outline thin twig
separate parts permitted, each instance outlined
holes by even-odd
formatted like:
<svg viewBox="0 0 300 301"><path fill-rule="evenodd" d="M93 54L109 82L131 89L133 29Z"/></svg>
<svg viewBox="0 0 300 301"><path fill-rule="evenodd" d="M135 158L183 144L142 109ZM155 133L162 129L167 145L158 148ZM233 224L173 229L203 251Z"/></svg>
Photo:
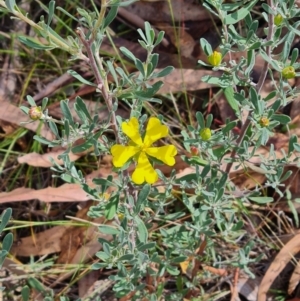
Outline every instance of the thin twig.
<svg viewBox="0 0 300 301"><path fill-rule="evenodd" d="M87 40L81 28L78 28L76 32L78 35L87 52L87 55L89 59L89 63L91 67L92 71L95 76L96 81L98 89L101 91L102 95L107 106L108 110L111 115L111 125L118 143L121 143L118 132L118 127L116 119L116 115L113 109L113 106L112 97L107 88L107 84L105 79L101 76L99 67L103 67L97 65L92 48L93 42L94 42L93 37L91 39Z"/></svg>
<svg viewBox="0 0 300 301"><path fill-rule="evenodd" d="M247 115L247 116L246 120L241 129L240 135L237 140L237 143L236 148L231 154L230 158L233 159L236 155L237 150L240 146L244 138L249 126L251 122L249 118L250 114L250 110ZM264 61L264 65L262 69L260 77L257 85L256 86L256 90L258 94L259 94L262 88L266 78L268 72L269 64L267 61ZM269 31L268 29L267 41L269 41L272 39L274 32L274 16L271 14L269 14L268 19ZM233 164L233 162L229 162L226 167L225 171L228 175L230 171ZM266 53L268 57L271 57L272 47L267 45L266 49ZM271 8L273 8L273 0L268 0L268 3Z"/></svg>

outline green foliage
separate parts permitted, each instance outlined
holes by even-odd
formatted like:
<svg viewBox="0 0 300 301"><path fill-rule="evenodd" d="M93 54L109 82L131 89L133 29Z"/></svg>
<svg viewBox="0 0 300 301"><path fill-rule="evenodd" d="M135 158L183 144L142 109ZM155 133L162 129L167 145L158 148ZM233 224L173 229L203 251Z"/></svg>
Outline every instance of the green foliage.
<svg viewBox="0 0 300 301"><path fill-rule="evenodd" d="M2 241L2 247L0 251L0 270L2 266L6 256L7 256L9 252L13 242L13 234L11 233L9 233L5 235ZM0 236L9 222L10 218L11 218L12 210L11 208L8 208L1 214L0 219ZM2 290L5 288L1 287L0 286L0 290Z"/></svg>
<svg viewBox="0 0 300 301"><path fill-rule="evenodd" d="M118 299L134 291L132 301L146 297L150 300L157 300L163 295L164 283L160 280L166 275L178 276L177 281L178 294L171 295L169 300L184 297L188 287L197 286L199 274L191 280L180 275L179 264L195 254L200 245L200 238L204 238L206 245L205 254L197 256L200 261L218 267L239 267L252 277L251 265L261 259L250 256L254 241L248 237L241 216L245 209L245 204L265 204L273 201L258 187L250 191L244 191L238 195L231 193L235 188L228 176L234 162L246 169L259 147L266 145L273 133L274 128L280 125L288 126L290 118L277 112L290 102L297 94L286 79L296 76L299 67L297 50L290 51L293 40L300 33L298 29L299 21L293 23L300 10L294 5L294 1L275 1L274 8L262 3L264 11L263 16L268 23L265 40L257 35L258 22L252 19L250 12L258 0L225 4L223 0L208 0L203 4L211 13L219 17L222 22L223 34L219 53L214 53L210 44L204 39L200 40L201 47L210 60L211 65L199 63L223 72L221 76L204 76L203 81L221 87L229 104L236 114L236 121L227 121L221 130L211 130L213 115L205 117L200 111L196 115L196 124L187 126L181 133L182 146L194 156L182 158L193 168L193 172L180 178L176 178L174 170L167 179L162 172L157 171L164 187L163 191L150 184L135 185L128 174L128 163L120 168L114 168L119 177L95 178L96 188L88 187L82 174L68 158L69 151L80 152L93 147L96 155L109 154L113 145L126 145L127 139L122 118L116 115L119 102L127 104L131 111L130 116L138 119L140 128L144 133L144 123L147 118L142 111L147 102L162 102L154 97L164 80L153 83L153 79L162 78L171 73L173 68L169 66L157 72L158 55L153 50L163 40L164 32L156 33L147 21L144 30L138 29L140 46L148 52L144 63L125 47L120 48L121 53L135 65L137 72L128 73L120 67L116 67L113 60L105 60L98 55L108 26L116 16L117 8L125 3L118 0L105 2L100 12L89 12L78 8L81 25L71 38L64 39L49 26L55 14L54 1L50 1L47 22L43 18L37 25L19 11L14 1L0 2L10 13L31 25L49 44L42 45L34 39L24 38L19 39L27 46L35 49L46 50L60 48L70 53L72 59L84 60L89 64L95 76L95 84L86 80L73 70L68 70L79 82L96 87L106 103L109 113L106 120L99 120L97 115L91 116L84 102L80 97L76 98L74 109L81 122L74 122L68 100L61 100L62 121L53 119L46 110L47 99L43 100L41 120L48 123L55 137L53 142L37 136L36 140L51 147L61 145L67 148L62 156L64 167L54 164L53 170L64 180L71 183L80 183L85 191L98 204L90 209L89 215L94 218L103 216L112 223L99 225L99 232L109 235L111 239L98 239L104 248L95 255L101 260L93 265L92 269L118 269L110 278L115 283L114 290ZM294 151L300 151L296 137L291 137L288 152L278 159L272 146L268 158L261 157L260 169L267 177L266 187L271 187L282 197L281 185L292 174L284 172L284 167L291 162L298 163L298 159L291 159ZM258 55L266 61L257 84L253 82L251 75ZM238 245L239 249L226 256L217 250L218 239L224 243ZM261 90L268 72L273 81L274 89L267 97L262 97ZM177 202L178 195L173 191L174 186L180 194L181 210L167 213L166 206ZM228 63L220 58L245 50L246 57ZM149 277L157 284L153 292L148 291L144 280ZM234 25L244 19L245 31L239 33ZM29 284L44 293L44 288L40 286L36 279L31 279ZM281 54L274 56L272 51L281 44L285 45ZM149 231L157 222L168 227L161 227L155 232ZM23 300L28 299L28 290L25 286L22 291ZM7 240L2 258L9 250L10 235ZM30 95L27 99L31 108L37 106ZM279 73L280 79L278 83L274 80L273 69ZM84 138L84 144L74 146L74 142L80 138ZM238 135L234 130L239 123L243 124ZM113 131L116 140L108 138L108 131ZM115 188L106 199L104 195L109 188ZM285 26L289 31L283 38L281 32ZM113 82L108 84L108 74L112 75ZM23 107L23 111L28 114L30 109ZM185 220L181 224L176 221L181 218ZM108 6L110 11L104 16ZM243 122L245 113L248 118ZM58 8L68 14L64 9Z"/></svg>

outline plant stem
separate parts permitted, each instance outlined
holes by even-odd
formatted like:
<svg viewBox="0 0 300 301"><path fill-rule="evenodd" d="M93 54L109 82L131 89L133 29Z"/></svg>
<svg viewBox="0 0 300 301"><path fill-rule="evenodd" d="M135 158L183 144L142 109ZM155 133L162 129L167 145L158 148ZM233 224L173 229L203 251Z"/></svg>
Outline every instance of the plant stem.
<svg viewBox="0 0 300 301"><path fill-rule="evenodd" d="M89 63L90 65L96 80L97 86L101 92L108 109L111 115L111 125L116 138L117 143L121 143L118 132L118 127L116 119L116 115L113 109L112 95L109 93L107 81L106 77L102 78L101 73L99 72L103 71L104 72L101 60L98 60L101 65L99 67L98 65L95 58L92 48L92 47L94 40L92 35L91 39L87 40L81 28L78 28L76 32L78 35L87 52L87 55L89 59Z"/></svg>

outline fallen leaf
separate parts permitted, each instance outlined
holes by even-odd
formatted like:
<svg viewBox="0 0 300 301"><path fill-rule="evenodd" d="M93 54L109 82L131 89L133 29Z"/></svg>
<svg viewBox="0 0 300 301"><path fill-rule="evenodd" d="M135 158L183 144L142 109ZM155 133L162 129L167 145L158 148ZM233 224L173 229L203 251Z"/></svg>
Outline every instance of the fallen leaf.
<svg viewBox="0 0 300 301"><path fill-rule="evenodd" d="M18 188L10 192L4 192L0 193L0 204L11 202L26 201L34 199L37 199L43 202L49 203L52 202L76 202L76 201L80 202L89 200L90 198L85 191L83 191L79 184L64 184L58 187L48 187L44 189L37 190L23 187L22 188Z"/></svg>
<svg viewBox="0 0 300 301"><path fill-rule="evenodd" d="M25 163L31 166L38 167L52 167L53 165L49 158L52 158L58 165L63 165L63 161L60 159L58 159L58 156L62 154L65 150L66 149L60 149L62 150L53 151L43 154L39 154L35 152L30 153L22 156L18 158L18 162L21 164ZM80 158L80 155L75 154L71 152L70 151L69 156L70 161L75 161Z"/></svg>
<svg viewBox="0 0 300 301"><path fill-rule="evenodd" d="M300 280L300 263L298 260L298 262L294 269L289 281L288 292L289 295L291 295L294 291L298 285Z"/></svg>
<svg viewBox="0 0 300 301"><path fill-rule="evenodd" d="M300 234L298 234L287 243L280 251L269 267L267 271L262 280L258 290L257 301L266 301L266 296L271 286L275 279L285 267L293 257L296 254L300 251Z"/></svg>

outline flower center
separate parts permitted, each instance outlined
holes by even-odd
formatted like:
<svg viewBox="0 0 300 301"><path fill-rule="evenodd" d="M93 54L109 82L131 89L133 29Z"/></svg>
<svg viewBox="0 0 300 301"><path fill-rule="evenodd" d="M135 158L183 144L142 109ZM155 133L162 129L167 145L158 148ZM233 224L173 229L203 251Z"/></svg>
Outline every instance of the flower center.
<svg viewBox="0 0 300 301"><path fill-rule="evenodd" d="M143 143L140 145L140 150L144 152L145 152L148 147L148 146Z"/></svg>

